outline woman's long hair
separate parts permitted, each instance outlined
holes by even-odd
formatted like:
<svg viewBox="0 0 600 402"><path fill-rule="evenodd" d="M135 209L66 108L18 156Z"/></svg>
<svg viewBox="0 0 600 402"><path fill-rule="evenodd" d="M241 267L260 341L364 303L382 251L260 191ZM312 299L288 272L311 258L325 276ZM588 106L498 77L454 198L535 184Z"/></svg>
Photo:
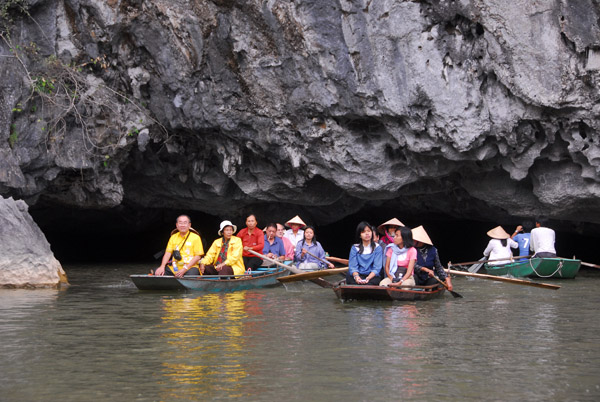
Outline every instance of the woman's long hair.
<svg viewBox="0 0 600 402"><path fill-rule="evenodd" d="M361 236L361 233L367 228L371 229L372 235L371 242L370 244L372 252L375 250L376 243L375 243L373 235L375 231L374 227L367 222L363 221L358 224L358 225L356 229L356 238L358 246L358 253L361 254L364 252L364 248Z"/></svg>
<svg viewBox="0 0 600 402"><path fill-rule="evenodd" d="M316 236L316 232L314 228L314 227L308 225L303 229L304 231L304 233L302 241L302 246L304 246L306 238L305 239L305 234L307 229L311 229L313 231L313 235L312 244L316 244L317 243Z"/></svg>
<svg viewBox="0 0 600 402"><path fill-rule="evenodd" d="M413 238L411 229L407 227L401 227L397 229L397 231L399 230L400 231L403 242L404 248L409 248L414 246Z"/></svg>
<svg viewBox="0 0 600 402"><path fill-rule="evenodd" d="M505 247L507 246L507 239L500 239L501 243L502 246Z"/></svg>

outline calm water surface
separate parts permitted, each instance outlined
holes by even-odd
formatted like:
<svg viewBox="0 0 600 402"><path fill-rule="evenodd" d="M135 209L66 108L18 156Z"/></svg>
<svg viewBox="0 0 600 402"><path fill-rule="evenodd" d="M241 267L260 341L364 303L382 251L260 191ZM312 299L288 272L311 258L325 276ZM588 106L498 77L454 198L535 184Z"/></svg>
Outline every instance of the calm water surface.
<svg viewBox="0 0 600 402"><path fill-rule="evenodd" d="M447 294L443 299L419 303L340 302L331 290L308 284L288 289L283 287L223 294L139 292L128 279L128 274L148 271L142 265L114 266L74 266L65 268L73 286L65 290L0 290L0 401L176 401L230 399L275 401L279 400L348 401L420 400L424 401L485 400L543 401L600 400L600 277L552 282L563 286L557 291L456 277L454 289L465 297L458 300Z"/></svg>

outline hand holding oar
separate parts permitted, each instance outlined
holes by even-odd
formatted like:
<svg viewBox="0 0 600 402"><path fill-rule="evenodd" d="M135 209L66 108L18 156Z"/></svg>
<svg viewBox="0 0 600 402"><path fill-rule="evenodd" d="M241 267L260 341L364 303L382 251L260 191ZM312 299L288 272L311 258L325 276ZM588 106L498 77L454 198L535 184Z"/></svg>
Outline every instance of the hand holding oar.
<svg viewBox="0 0 600 402"><path fill-rule="evenodd" d="M306 272L299 269L294 266L289 266L278 261L279 260L272 259L257 252L253 250L249 249L247 251L265 260L276 264L277 265L282 267L295 274L302 274ZM326 288L330 288L334 285L320 278L316 278L314 279L308 279L312 282L320 286Z"/></svg>
<svg viewBox="0 0 600 402"><path fill-rule="evenodd" d="M463 298L463 296L456 292L452 290L450 290L446 283L441 280L436 276L433 276L433 279L434 278L441 284L451 293L453 297L458 298Z"/></svg>
<svg viewBox="0 0 600 402"><path fill-rule="evenodd" d="M517 279L504 277L500 276L496 276L484 274L471 273L463 271L459 271L450 269L446 269L445 272L453 274L459 276L465 276L478 278L504 282L516 284L543 288L556 290L561 287L557 285L548 284L544 283L533 282Z"/></svg>

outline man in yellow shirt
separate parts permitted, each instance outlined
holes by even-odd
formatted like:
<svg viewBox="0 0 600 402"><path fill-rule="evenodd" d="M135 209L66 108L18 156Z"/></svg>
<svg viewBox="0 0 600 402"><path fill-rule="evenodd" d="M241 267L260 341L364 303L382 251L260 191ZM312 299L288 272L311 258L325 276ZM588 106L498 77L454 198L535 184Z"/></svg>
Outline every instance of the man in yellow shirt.
<svg viewBox="0 0 600 402"><path fill-rule="evenodd" d="M155 275L160 276L165 275L173 275L179 278L185 275L200 275L198 267L198 262L204 254L202 242L200 237L195 230L191 228L191 219L186 215L180 215L176 221L176 226L177 232L172 235L168 242L167 247L160 266L155 270ZM173 255L173 260L169 263Z"/></svg>

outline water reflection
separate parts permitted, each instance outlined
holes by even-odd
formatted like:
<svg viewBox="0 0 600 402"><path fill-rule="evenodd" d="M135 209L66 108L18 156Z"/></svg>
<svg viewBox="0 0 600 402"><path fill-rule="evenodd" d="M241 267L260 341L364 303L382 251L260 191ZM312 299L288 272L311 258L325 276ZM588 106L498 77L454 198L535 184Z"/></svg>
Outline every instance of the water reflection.
<svg viewBox="0 0 600 402"><path fill-rule="evenodd" d="M163 299L162 332L161 337L168 346L162 354L163 364L159 379L164 382L162 400L172 400L179 398L207 398L217 394L231 398L242 397L244 393L240 381L248 376L248 370L243 363L244 345L244 323L249 316L262 313L253 304L252 300L246 300L246 291L222 294L204 294L194 297L169 298Z"/></svg>

